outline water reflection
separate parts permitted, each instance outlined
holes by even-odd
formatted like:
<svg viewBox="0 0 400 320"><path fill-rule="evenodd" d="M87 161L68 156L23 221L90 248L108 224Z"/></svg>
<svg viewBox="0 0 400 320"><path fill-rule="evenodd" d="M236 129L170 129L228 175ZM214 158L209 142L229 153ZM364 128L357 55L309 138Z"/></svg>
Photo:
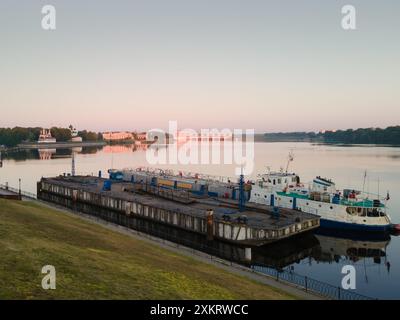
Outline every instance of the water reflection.
<svg viewBox="0 0 400 320"><path fill-rule="evenodd" d="M48 160L52 159L52 155L56 153L56 149L38 149L38 153L40 161L41 160Z"/></svg>
<svg viewBox="0 0 400 320"><path fill-rule="evenodd" d="M252 248L251 261L246 260L245 247L221 241L208 241L205 236L155 223L138 219L141 223L136 224L136 229L153 235L168 240L214 255L227 260L247 265L272 267L279 270L287 268L292 268L298 264L305 264L309 265L325 263L327 264L349 262L353 263L362 261L372 259L374 264L382 264L390 271L390 262L387 261L386 249L390 242L390 236L388 235L378 238L369 239L363 238L345 238L342 236L327 235L323 230L319 230L316 234L310 233L301 235L275 243Z"/></svg>
<svg viewBox="0 0 400 320"><path fill-rule="evenodd" d="M273 244L260 248L255 249L252 263L256 265L260 265L272 267L280 269L304 262L311 266L314 263L339 263L347 261L356 262L366 259L372 259L375 264L386 264L386 249L391 240L389 235L385 235L379 238L368 239L364 238L345 238L341 236L330 234L320 229L315 234L295 239L290 239Z"/></svg>
<svg viewBox="0 0 400 320"><path fill-rule="evenodd" d="M382 235L379 237L368 238L362 237L352 237L352 238L328 235L321 230L317 232L316 236L319 242L319 249L313 253L313 258L319 262L338 263L342 261L349 261L356 262L367 259L372 259L375 264L381 264L382 258L386 258L386 249L391 240L390 235Z"/></svg>
<svg viewBox="0 0 400 320"><path fill-rule="evenodd" d="M62 148L51 148L29 149L24 149L16 151L2 151L2 160L26 161L27 160L49 160L59 158L70 158L72 155L72 153L79 154L95 154L102 150L103 146L97 147L89 146L91 147L84 147Z"/></svg>

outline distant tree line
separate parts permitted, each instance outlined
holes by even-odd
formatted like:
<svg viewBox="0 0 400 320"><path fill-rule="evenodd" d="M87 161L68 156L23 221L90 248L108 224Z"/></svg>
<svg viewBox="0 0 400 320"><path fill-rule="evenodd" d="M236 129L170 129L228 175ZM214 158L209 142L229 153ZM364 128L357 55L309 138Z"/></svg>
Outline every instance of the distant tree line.
<svg viewBox="0 0 400 320"><path fill-rule="evenodd" d="M57 141L58 142L64 142L69 141L72 137L71 132L69 128L62 128L52 127L50 130L52 137L54 137Z"/></svg>
<svg viewBox="0 0 400 320"><path fill-rule="evenodd" d="M329 143L359 144L385 144L400 145L400 126L392 126L384 129L378 128L364 128L332 131L318 132L320 133L310 132L264 133L264 141L315 141Z"/></svg>
<svg viewBox="0 0 400 320"><path fill-rule="evenodd" d="M264 134L265 141L309 141L321 138L319 135L314 132L280 132L276 133L268 133Z"/></svg>
<svg viewBox="0 0 400 320"><path fill-rule="evenodd" d="M331 131L327 131L323 134L324 142L335 143L358 144L391 144L400 145L400 126L392 126L385 129L375 128L361 128L354 130L350 129L346 130Z"/></svg>
<svg viewBox="0 0 400 320"><path fill-rule="evenodd" d="M103 140L102 134L100 133L93 132L85 130L81 131L78 131L78 136L82 137L82 140L85 141L99 141Z"/></svg>
<svg viewBox="0 0 400 320"><path fill-rule="evenodd" d="M13 147L23 142L33 142L38 141L41 129L43 129L39 127L16 127L12 128L0 128L0 144L9 147ZM52 127L50 130L52 136L59 142L65 142L70 140L72 136L69 128ZM99 133L84 130L78 132L78 136L82 137L82 141L93 141L102 140L102 135Z"/></svg>
<svg viewBox="0 0 400 320"><path fill-rule="evenodd" d="M34 141L38 139L40 132L41 128L35 127L24 128L22 127L16 127L12 128L0 128L0 145L4 145L10 147L16 146L23 141Z"/></svg>

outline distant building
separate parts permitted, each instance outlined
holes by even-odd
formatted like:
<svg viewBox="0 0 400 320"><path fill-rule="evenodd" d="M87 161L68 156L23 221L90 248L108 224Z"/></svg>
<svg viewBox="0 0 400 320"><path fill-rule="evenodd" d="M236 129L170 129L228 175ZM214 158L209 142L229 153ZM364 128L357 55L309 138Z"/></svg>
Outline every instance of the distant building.
<svg viewBox="0 0 400 320"><path fill-rule="evenodd" d="M78 136L78 132L76 128L74 128L71 124L69 128L71 132L71 141L74 142L82 142L82 137Z"/></svg>
<svg viewBox="0 0 400 320"><path fill-rule="evenodd" d="M113 141L124 140L133 139L133 134L129 132L105 132L103 133L102 134L103 140L108 141Z"/></svg>
<svg viewBox="0 0 400 320"><path fill-rule="evenodd" d="M46 130L47 129L41 129L38 141L38 143L56 143L56 139L52 137L50 129Z"/></svg>
<svg viewBox="0 0 400 320"><path fill-rule="evenodd" d="M147 136L147 132L140 132L142 133L138 133L136 134L137 140L142 141L146 141Z"/></svg>
<svg viewBox="0 0 400 320"><path fill-rule="evenodd" d="M218 131L220 130L211 130L208 132L197 132L189 130L180 130L182 131L178 131L176 140L179 142L192 141L219 141L232 140L233 136L231 132L229 130L223 131L225 130Z"/></svg>

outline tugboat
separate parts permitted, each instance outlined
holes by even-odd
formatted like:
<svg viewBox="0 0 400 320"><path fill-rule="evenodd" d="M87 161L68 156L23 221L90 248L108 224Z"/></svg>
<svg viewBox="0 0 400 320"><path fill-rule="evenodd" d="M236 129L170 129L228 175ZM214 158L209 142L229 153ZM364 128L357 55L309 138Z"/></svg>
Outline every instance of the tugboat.
<svg viewBox="0 0 400 320"><path fill-rule="evenodd" d="M268 172L259 176L252 187L251 194L249 202L264 204L268 204L272 206L294 209L318 215L321 217L320 224L322 228L328 228L338 230L350 230L380 232L386 232L395 230L399 225L393 225L387 211L387 202L390 198L388 193L386 197L382 198L377 195L352 189L337 190L335 183L331 180L318 176L308 185L301 183L300 178L297 174L287 172L288 165L286 171L274 172ZM294 159L290 154L288 163Z"/></svg>

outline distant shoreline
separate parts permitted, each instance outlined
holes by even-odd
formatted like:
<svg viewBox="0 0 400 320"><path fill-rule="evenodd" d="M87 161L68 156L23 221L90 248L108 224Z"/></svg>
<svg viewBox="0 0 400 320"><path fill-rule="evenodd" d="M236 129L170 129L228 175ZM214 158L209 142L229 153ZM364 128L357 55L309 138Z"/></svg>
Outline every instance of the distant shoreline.
<svg viewBox="0 0 400 320"><path fill-rule="evenodd" d="M36 142L28 143L24 143L18 144L16 148L21 149L39 149L60 148L68 148L77 147L98 146L105 146L107 143L104 141L84 141L80 142L66 142L44 143L34 143Z"/></svg>

